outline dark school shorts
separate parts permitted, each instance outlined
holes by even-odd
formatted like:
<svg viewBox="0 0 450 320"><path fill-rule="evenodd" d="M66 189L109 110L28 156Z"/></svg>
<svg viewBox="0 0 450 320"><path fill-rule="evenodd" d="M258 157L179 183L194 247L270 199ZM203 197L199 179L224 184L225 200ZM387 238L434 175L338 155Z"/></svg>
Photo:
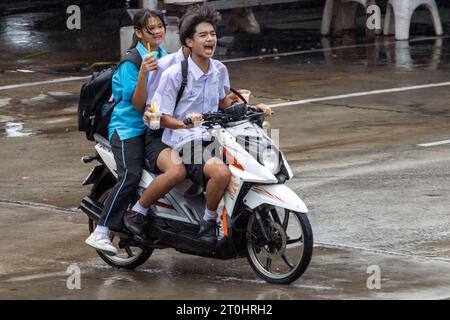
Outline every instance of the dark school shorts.
<svg viewBox="0 0 450 320"><path fill-rule="evenodd" d="M191 141L183 145L179 153L182 160L185 165L187 172L187 177L191 179L194 183L201 186L205 188L207 183L206 179L204 175L204 166L207 161L211 158L216 156L217 152L218 145L213 141L202 141L198 140L196 141Z"/></svg>
<svg viewBox="0 0 450 320"><path fill-rule="evenodd" d="M149 168L151 172L156 174L160 174L161 172L157 167L156 162L157 164L157 159L160 153L165 149L170 147L165 144L161 141L161 137L155 136L148 132L151 130L147 130L147 133L145 139L145 156L149 163Z"/></svg>

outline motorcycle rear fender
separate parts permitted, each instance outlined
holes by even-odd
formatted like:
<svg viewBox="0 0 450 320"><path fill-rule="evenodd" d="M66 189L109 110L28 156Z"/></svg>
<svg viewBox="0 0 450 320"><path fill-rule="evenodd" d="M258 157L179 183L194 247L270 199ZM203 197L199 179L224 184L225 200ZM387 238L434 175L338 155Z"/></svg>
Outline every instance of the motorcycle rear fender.
<svg viewBox="0 0 450 320"><path fill-rule="evenodd" d="M83 183L83 185L93 184L91 191L88 196L84 197L81 202L79 208L91 218L91 219L96 220L100 219L102 209L99 205L97 201L98 197L104 192L110 188L114 185L116 181L113 175L109 171L104 164L99 164L93 168Z"/></svg>
<svg viewBox="0 0 450 320"><path fill-rule="evenodd" d="M304 203L290 188L283 184L278 184L264 185L256 184L252 186L243 200L245 205L252 209L264 204L272 205L277 207L281 207L286 209L302 213L307 213L308 209Z"/></svg>
<svg viewBox="0 0 450 320"><path fill-rule="evenodd" d="M82 183L82 185L88 185L93 184L99 179L103 172L105 168L106 167L102 164L99 164L94 167Z"/></svg>
<svg viewBox="0 0 450 320"><path fill-rule="evenodd" d="M95 144L95 148L98 154L102 159L102 161L109 169L112 174L116 177L117 177L116 169L117 171L116 165L112 151L110 149L99 143Z"/></svg>
<svg viewBox="0 0 450 320"><path fill-rule="evenodd" d="M116 182L115 178L108 169L105 165L101 164L93 168L93 169L86 179L84 184L93 184L90 195L95 199L97 195L114 186Z"/></svg>

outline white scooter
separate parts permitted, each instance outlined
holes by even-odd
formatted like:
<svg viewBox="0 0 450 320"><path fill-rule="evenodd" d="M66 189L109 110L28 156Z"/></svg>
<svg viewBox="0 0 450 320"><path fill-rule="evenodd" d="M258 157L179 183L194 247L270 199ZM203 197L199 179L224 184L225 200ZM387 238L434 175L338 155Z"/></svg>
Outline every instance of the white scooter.
<svg viewBox="0 0 450 320"><path fill-rule="evenodd" d="M202 218L205 206L205 197L202 189L187 179L153 205L149 211L149 222L145 228L146 241L137 240L127 229L120 232L111 232L110 236L114 244L120 249L118 256L110 256L98 251L101 258L112 266L132 269L144 263L150 256L154 249L173 248L180 252L201 256L222 259L246 258L253 269L260 277L270 283L287 284L296 280L304 273L310 262L313 250L313 236L310 224L306 215L308 211L304 203L284 182L293 176L288 164L262 128L263 113L248 107L244 104L237 104L221 112L205 114L202 126L206 127L213 138L221 154L227 161L232 177L218 210L220 217L217 243L213 245L202 242L198 237L199 222ZM81 201L80 208L88 215L90 231L93 231L100 216L103 205L116 179L116 168L113 155L107 140L97 134L96 155L82 158L85 163L97 160L101 163L94 168L83 184L94 184L90 194ZM151 182L155 175L144 169L136 199Z"/></svg>

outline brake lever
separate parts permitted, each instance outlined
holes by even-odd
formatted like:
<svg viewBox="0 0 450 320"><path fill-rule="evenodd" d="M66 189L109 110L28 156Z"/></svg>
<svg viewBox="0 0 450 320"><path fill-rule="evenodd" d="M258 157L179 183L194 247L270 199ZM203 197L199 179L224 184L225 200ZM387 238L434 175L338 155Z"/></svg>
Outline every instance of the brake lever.
<svg viewBox="0 0 450 320"><path fill-rule="evenodd" d="M254 106L250 106L249 104L248 109L250 109L251 112L256 113L264 113L263 111Z"/></svg>
<svg viewBox="0 0 450 320"><path fill-rule="evenodd" d="M206 127L208 129L212 128L218 123L215 123L211 121L205 121L201 123L202 128L203 127Z"/></svg>

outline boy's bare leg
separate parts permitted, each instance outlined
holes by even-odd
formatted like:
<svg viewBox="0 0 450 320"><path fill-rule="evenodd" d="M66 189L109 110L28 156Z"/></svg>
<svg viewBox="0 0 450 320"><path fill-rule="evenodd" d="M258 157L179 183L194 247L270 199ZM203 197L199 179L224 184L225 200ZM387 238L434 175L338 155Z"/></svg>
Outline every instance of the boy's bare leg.
<svg viewBox="0 0 450 320"><path fill-rule="evenodd" d="M210 243L212 245L217 240L216 233L217 207L229 183L231 176L231 174L227 166L219 158L211 158L206 163L203 170L205 177L208 181L206 187L206 204L205 213L200 224L199 234L199 238L203 241Z"/></svg>
<svg viewBox="0 0 450 320"><path fill-rule="evenodd" d="M178 183L184 180L186 176L186 170L181 161L177 162L178 153L172 154L172 149L166 147L159 155L157 161L157 166L162 173L154 179L144 192L138 202L126 213L124 223L129 230L137 236L144 237L144 228L147 222L147 211L149 207L173 188Z"/></svg>
<svg viewBox="0 0 450 320"><path fill-rule="evenodd" d="M186 175L186 170L184 165L176 152L169 148L165 148L159 155L157 159L157 167L163 174L158 175L146 189L141 197L139 201L144 208L148 208L159 199L163 197L167 193L177 184L185 179Z"/></svg>
<svg viewBox="0 0 450 320"><path fill-rule="evenodd" d="M223 161L216 157L213 157L206 162L203 170L206 178L208 181L206 187L206 206L208 210L212 211L216 210L225 191L229 183L231 176L230 172L227 165L223 163Z"/></svg>

